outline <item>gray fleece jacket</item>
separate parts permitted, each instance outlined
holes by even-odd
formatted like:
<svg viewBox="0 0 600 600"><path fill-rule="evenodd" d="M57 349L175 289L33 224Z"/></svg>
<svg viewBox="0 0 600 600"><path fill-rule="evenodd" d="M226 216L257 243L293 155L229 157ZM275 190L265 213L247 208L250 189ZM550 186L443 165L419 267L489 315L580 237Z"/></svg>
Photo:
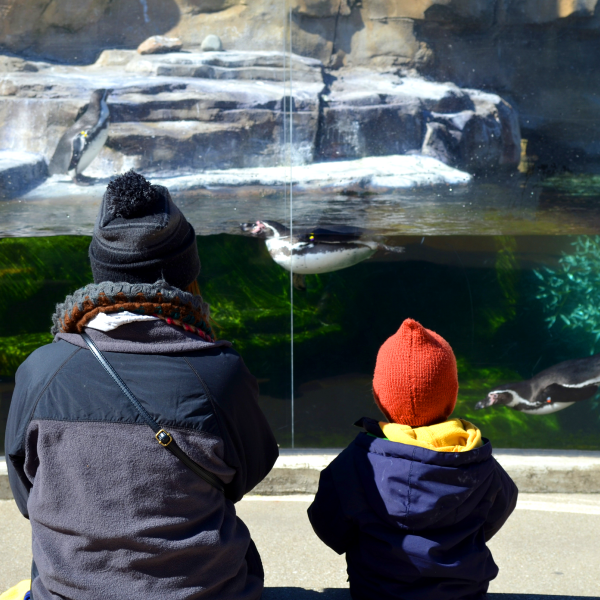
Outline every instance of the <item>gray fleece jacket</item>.
<svg viewBox="0 0 600 600"><path fill-rule="evenodd" d="M87 328L88 333L151 415L173 435L179 445L191 458L223 480L225 495L212 487L156 442L153 433L76 334L58 334L54 342L35 351L19 368L7 425L6 452L11 487L20 510L31 521L34 560L32 590L34 600L66 599L82 600L146 598L244 600L260 599L264 579L260 558L245 524L236 516L235 503L269 473L278 454L276 441L257 403L257 382L228 342L209 344L195 335L160 321L130 323L106 333Z"/></svg>

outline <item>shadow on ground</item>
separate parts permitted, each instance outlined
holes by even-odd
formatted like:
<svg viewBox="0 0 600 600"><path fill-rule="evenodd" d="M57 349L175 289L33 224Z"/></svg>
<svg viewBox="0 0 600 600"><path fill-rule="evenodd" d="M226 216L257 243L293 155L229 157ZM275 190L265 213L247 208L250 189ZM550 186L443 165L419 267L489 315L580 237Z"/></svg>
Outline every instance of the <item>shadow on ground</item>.
<svg viewBox="0 0 600 600"><path fill-rule="evenodd" d="M487 600L600 600L598 597L593 597L554 595L527 594L495 593L491 593L487 595Z"/></svg>
<svg viewBox="0 0 600 600"><path fill-rule="evenodd" d="M264 590L262 600L350 600L349 590L344 588L328 588L321 590L309 590L297 587L269 587ZM486 597L490 600L600 600L598 597L567 596L561 595L516 594L491 593Z"/></svg>
<svg viewBox="0 0 600 600"><path fill-rule="evenodd" d="M296 587L265 587L261 600L350 600L349 590L345 588L328 588L321 590L312 590Z"/></svg>

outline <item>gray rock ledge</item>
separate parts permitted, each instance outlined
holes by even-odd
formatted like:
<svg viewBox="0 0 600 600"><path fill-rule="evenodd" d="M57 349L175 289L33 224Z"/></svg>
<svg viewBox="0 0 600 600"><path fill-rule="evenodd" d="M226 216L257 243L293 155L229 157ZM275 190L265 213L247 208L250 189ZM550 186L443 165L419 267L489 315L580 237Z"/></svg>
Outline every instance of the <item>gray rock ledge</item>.
<svg viewBox="0 0 600 600"><path fill-rule="evenodd" d="M47 165L44 157L40 154L25 152L0 151L0 200L9 199L27 191L36 186L47 176Z"/></svg>

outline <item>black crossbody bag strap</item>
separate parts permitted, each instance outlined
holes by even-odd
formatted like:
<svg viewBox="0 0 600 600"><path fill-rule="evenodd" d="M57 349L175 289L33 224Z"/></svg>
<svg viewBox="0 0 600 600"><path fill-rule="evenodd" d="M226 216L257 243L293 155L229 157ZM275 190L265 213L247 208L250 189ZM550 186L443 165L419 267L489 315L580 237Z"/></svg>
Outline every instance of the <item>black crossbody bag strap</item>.
<svg viewBox="0 0 600 600"><path fill-rule="evenodd" d="M138 400L95 344L86 332L80 334L95 357L120 388L123 393L145 421L155 434L155 437L159 444L168 450L182 462L188 468L205 481L223 493L224 491L223 485L219 478L191 459L177 444L170 433L166 431L155 421Z"/></svg>

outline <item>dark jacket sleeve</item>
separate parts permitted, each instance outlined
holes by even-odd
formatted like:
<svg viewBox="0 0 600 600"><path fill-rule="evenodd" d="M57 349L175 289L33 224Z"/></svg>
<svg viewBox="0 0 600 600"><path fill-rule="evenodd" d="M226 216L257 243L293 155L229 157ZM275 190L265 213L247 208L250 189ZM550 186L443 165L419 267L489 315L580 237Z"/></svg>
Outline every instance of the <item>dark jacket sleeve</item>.
<svg viewBox="0 0 600 600"><path fill-rule="evenodd" d="M517 487L505 470L492 458L495 464L496 475L499 479L499 489L487 518L484 528L484 533L487 542L499 531L515 508L517 500L518 492Z"/></svg>
<svg viewBox="0 0 600 600"><path fill-rule="evenodd" d="M308 517L317 536L328 546L339 554L344 554L355 539L357 531L352 522L344 514L343 507L338 494L330 467L321 472L317 494L312 504L308 509Z"/></svg>
<svg viewBox="0 0 600 600"><path fill-rule="evenodd" d="M214 406L225 448L225 462L237 471L232 482L225 486L227 497L236 502L265 478L274 465L279 453L278 446L270 427L258 403L258 384L247 368L242 359L234 350L228 348L210 360L190 361L190 365L205 384Z"/></svg>
<svg viewBox="0 0 600 600"><path fill-rule="evenodd" d="M22 365L17 372L15 380L15 386L12 397L8 416L5 437L5 452L9 481L14 498L21 513L28 518L27 502L32 484L27 477L24 470L25 456L26 458L25 434L32 410L30 389L28 383L27 368Z"/></svg>
<svg viewBox="0 0 600 600"><path fill-rule="evenodd" d="M24 470L25 453L23 445L19 441L13 434L15 430L14 423L10 424L10 419L7 424L5 448L7 468L10 486L17 506L21 513L27 518L29 518L27 506L29 495L32 485L25 475Z"/></svg>
<svg viewBox="0 0 600 600"><path fill-rule="evenodd" d="M28 518L27 501L33 484L27 476L24 470L27 443L26 434L28 426L32 418L38 400L50 381L78 350L67 344L63 345L50 344L37 349L18 369L15 378L15 388L13 392L7 422L5 438L5 452L9 481L16 503L21 513Z"/></svg>

